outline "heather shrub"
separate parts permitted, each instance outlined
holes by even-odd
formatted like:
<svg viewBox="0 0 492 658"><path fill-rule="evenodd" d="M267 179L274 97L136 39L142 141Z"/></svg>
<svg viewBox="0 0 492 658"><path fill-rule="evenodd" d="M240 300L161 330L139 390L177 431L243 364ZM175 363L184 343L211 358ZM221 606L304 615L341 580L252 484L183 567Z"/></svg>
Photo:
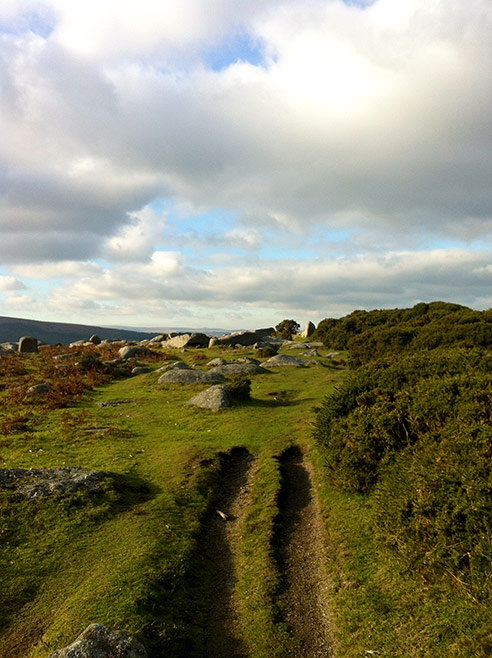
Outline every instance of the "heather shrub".
<svg viewBox="0 0 492 658"><path fill-rule="evenodd" d="M230 377L225 388L232 400L241 401L250 399L251 387L251 380L243 374L236 374L231 376Z"/></svg>

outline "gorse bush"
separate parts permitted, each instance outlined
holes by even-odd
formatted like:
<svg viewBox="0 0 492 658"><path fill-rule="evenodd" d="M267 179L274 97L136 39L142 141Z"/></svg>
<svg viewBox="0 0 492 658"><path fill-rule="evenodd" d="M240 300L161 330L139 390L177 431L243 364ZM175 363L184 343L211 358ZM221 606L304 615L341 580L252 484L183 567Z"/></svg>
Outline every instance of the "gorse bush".
<svg viewBox="0 0 492 658"><path fill-rule="evenodd" d="M243 374L235 374L230 377L225 387L227 392L232 400L238 401L250 399L251 389L251 380Z"/></svg>
<svg viewBox="0 0 492 658"><path fill-rule="evenodd" d="M340 319L329 318L320 322L312 339L323 340L325 345L337 349L348 349L350 354L350 366L354 368L402 351L416 351L424 349L434 349L441 346L484 347L492 348L492 311L479 312L459 305L440 302L434 302L430 304L418 304L410 309L403 309L364 311L358 310Z"/></svg>
<svg viewBox="0 0 492 658"><path fill-rule="evenodd" d="M431 350L414 350L400 340L407 330L396 327L383 331L399 337L399 352L370 362L354 371L336 391L323 402L317 414L314 432L316 439L323 447L330 480L342 490L362 493L368 495L373 512L376 537L399 552L409 568L419 568L430 576L446 573L466 586L474 597L492 597L490 566L492 558L492 352L482 347L441 347ZM447 322L441 324L446 331Z"/></svg>

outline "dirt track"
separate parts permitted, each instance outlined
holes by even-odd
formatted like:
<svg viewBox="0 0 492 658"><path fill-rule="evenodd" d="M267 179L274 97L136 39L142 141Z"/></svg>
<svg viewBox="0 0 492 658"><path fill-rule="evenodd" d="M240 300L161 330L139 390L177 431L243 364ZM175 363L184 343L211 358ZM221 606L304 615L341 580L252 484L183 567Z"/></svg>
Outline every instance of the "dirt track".
<svg viewBox="0 0 492 658"><path fill-rule="evenodd" d="M284 591L282 597L285 608L285 620L291 629L294 641L294 646L290 655L300 658L329 658L335 655L331 638L329 600L329 580L325 569L326 553L326 539L318 500L312 487L312 465L305 460L300 448L293 446L282 455L281 462L283 483L279 504L280 508L275 539L276 554L279 568L284 577Z"/></svg>

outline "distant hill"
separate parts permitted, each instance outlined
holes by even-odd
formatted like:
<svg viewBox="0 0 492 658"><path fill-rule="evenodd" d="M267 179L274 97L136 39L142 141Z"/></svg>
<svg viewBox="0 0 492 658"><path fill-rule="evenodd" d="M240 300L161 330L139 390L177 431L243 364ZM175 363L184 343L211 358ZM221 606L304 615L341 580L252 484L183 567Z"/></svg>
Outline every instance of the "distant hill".
<svg viewBox="0 0 492 658"><path fill-rule="evenodd" d="M152 333L113 328L105 328L96 326L76 324L40 321L0 316L0 342L16 342L21 336L32 336L48 344L60 343L65 344L79 340L87 339L93 334L97 334L102 340L107 339L142 340L153 337L157 332Z"/></svg>

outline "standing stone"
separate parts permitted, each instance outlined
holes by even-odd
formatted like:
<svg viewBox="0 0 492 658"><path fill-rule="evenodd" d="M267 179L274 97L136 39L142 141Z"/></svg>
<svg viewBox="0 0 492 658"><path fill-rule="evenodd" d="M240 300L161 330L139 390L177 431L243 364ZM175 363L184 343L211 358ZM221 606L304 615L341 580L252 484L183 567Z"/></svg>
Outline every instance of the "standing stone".
<svg viewBox="0 0 492 658"><path fill-rule="evenodd" d="M38 343L37 339L29 336L24 336L19 339L18 351L22 353L38 353Z"/></svg>
<svg viewBox="0 0 492 658"><path fill-rule="evenodd" d="M88 342L92 343L94 345L98 345L101 343L101 339L95 334L90 337Z"/></svg>
<svg viewBox="0 0 492 658"><path fill-rule="evenodd" d="M304 331L302 332L301 337L306 338L310 337L314 332L316 328L314 324L310 321L309 320Z"/></svg>

